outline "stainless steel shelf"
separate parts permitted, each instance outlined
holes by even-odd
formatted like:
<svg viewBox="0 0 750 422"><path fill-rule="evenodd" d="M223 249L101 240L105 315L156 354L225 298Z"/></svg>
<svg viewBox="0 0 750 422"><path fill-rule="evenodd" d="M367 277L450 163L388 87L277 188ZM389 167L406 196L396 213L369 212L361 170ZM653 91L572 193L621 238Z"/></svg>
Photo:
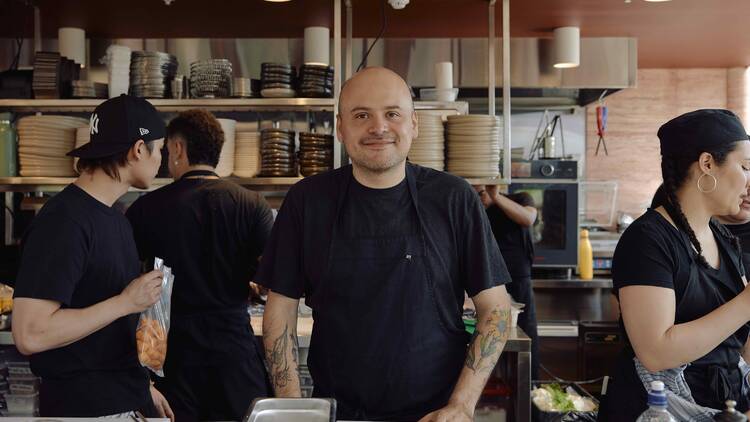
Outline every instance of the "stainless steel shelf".
<svg viewBox="0 0 750 422"><path fill-rule="evenodd" d="M148 99L159 111L181 111L193 108L204 108L216 111L313 111L333 111L335 100L331 98L281 98L277 99L271 98L259 98L243 99L228 98L224 99ZM92 112L97 105L106 100L102 99L0 99L0 108L20 112Z"/></svg>
<svg viewBox="0 0 750 422"><path fill-rule="evenodd" d="M179 111L198 107L218 111L239 111L260 110L271 111L275 110L284 111L300 110L305 111L333 111L335 100L331 98L282 98L278 99L270 98L261 98L241 99L228 98L224 99L148 99L156 108L162 111ZM21 112L90 112L105 99L0 99L0 109L6 109ZM414 103L417 110L454 110L461 114L468 114L468 103L463 101L455 102L419 101Z"/></svg>
<svg viewBox="0 0 750 422"><path fill-rule="evenodd" d="M62 177L0 177L0 191L9 192L54 192L62 189L69 184L73 182L76 178ZM259 190L277 190L290 187L303 178L301 177L265 177L247 178L229 177L228 180L231 180L243 186L254 187L259 188ZM153 182L151 186L147 191L153 190L172 182L171 178L158 178ZM144 190L132 188L131 191L139 192Z"/></svg>

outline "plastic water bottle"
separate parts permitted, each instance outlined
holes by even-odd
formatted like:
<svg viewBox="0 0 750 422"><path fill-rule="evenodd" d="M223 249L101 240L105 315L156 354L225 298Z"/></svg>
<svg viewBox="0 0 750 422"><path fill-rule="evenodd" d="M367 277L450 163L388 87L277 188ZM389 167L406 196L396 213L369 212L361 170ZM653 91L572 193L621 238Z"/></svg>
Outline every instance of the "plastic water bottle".
<svg viewBox="0 0 750 422"><path fill-rule="evenodd" d="M663 382L659 381L652 381L648 395L648 404L649 408L645 411L637 418L636 422L676 422L675 418L667 411L667 398Z"/></svg>

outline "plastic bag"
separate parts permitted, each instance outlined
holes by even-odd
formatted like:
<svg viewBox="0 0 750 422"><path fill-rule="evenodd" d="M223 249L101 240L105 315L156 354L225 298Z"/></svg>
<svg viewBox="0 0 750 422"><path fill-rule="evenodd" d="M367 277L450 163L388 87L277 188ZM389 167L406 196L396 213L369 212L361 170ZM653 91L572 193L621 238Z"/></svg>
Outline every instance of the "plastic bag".
<svg viewBox="0 0 750 422"><path fill-rule="evenodd" d="M161 298L153 306L141 313L136 333L136 337L138 357L142 366L146 367L159 376L164 377L163 367L167 351L167 339L170 323L171 294L174 278L169 267L165 266L163 260L155 257L154 269L163 271Z"/></svg>

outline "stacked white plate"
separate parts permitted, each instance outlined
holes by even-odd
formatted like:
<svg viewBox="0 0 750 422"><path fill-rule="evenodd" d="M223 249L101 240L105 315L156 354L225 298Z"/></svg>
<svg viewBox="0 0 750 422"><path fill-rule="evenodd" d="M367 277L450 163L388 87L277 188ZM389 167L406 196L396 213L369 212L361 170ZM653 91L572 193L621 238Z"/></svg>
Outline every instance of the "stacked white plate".
<svg viewBox="0 0 750 422"><path fill-rule="evenodd" d="M90 129L89 125L84 127L80 127L76 129L76 133L75 142L74 148L77 148L89 142L90 142ZM73 161L73 167L75 171L77 163L79 158L75 157L74 156Z"/></svg>
<svg viewBox="0 0 750 422"><path fill-rule="evenodd" d="M17 127L19 138L19 145L18 152L20 164L20 175L24 177L72 177L76 176L73 166L73 158L65 155L74 148L76 136L76 129L89 123L84 119L66 116L39 115L25 117L18 120Z"/></svg>
<svg viewBox="0 0 750 422"><path fill-rule="evenodd" d="M109 99L120 95L128 93L130 77L131 51L129 47L113 44L108 47L107 54L104 59L107 67L109 78L108 91L109 89Z"/></svg>
<svg viewBox="0 0 750 422"><path fill-rule="evenodd" d="M260 148L261 136L260 132L254 131L238 132L235 134L235 160L234 175L247 178L255 177L259 170L260 166Z"/></svg>
<svg viewBox="0 0 750 422"><path fill-rule="evenodd" d="M219 161L216 170L217 175L221 177L228 177L233 173L235 162L235 131L236 121L231 119L226 119L220 118L218 120L224 133L224 141L220 155Z"/></svg>
<svg viewBox="0 0 750 422"><path fill-rule="evenodd" d="M446 131L447 168L449 172L462 177L476 177L489 178L498 176L499 172L501 145L502 121L499 117L484 115L458 115L448 116Z"/></svg>
<svg viewBox="0 0 750 422"><path fill-rule="evenodd" d="M423 166L432 168L440 171L444 170L445 158L445 141L443 121L440 115L424 113L418 111L418 137L413 140L408 157L410 162Z"/></svg>

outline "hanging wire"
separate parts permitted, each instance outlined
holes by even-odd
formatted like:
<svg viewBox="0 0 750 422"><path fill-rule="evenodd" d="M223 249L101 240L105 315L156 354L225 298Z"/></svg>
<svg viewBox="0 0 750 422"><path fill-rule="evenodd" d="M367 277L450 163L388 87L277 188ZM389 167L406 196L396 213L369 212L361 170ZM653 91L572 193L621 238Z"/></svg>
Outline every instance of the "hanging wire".
<svg viewBox="0 0 750 422"><path fill-rule="evenodd" d="M365 65L370 53L375 45L381 38L385 31L387 26L386 9L386 1L388 0L383 0L382 3L381 13L381 17L382 21L381 28L374 42L370 46L363 57L362 60L357 68L356 72L359 72Z"/></svg>

